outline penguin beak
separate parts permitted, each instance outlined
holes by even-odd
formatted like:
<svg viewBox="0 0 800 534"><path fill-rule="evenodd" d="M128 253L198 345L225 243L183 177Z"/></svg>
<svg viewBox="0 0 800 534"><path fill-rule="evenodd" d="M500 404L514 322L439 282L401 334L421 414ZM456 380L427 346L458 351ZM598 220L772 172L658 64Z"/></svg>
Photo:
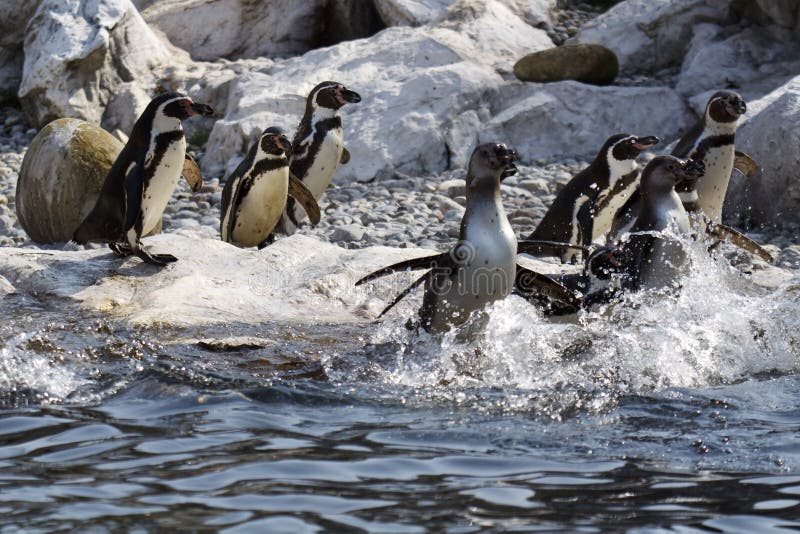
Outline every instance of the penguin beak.
<svg viewBox="0 0 800 534"><path fill-rule="evenodd" d="M359 103L361 100L361 96L357 93L348 89L343 87L340 92L337 96L342 104L349 103Z"/></svg>
<svg viewBox="0 0 800 534"><path fill-rule="evenodd" d="M496 154L501 164L504 165L504 169L501 174L500 179L502 180L511 176L515 175L518 171L517 167L514 165L513 161L517 159L517 154L515 150L505 147L507 146L501 144L496 147Z"/></svg>
<svg viewBox="0 0 800 534"><path fill-rule="evenodd" d="M679 183L683 184L692 183L704 174L705 170L704 164L701 160L687 159L682 166L681 171L678 175Z"/></svg>
<svg viewBox="0 0 800 534"><path fill-rule="evenodd" d="M196 103L192 102L187 108L187 112L189 116L199 115L206 116L210 116L214 114L214 110L210 106L203 104Z"/></svg>
<svg viewBox="0 0 800 534"><path fill-rule="evenodd" d="M654 136L648 136L644 137L637 137L636 141L633 143L633 147L639 151L643 151L648 149L656 145L659 141L658 137Z"/></svg>
<svg viewBox="0 0 800 534"><path fill-rule="evenodd" d="M746 111L746 104L744 100L740 98L737 98L728 104L728 112L734 115L743 115Z"/></svg>

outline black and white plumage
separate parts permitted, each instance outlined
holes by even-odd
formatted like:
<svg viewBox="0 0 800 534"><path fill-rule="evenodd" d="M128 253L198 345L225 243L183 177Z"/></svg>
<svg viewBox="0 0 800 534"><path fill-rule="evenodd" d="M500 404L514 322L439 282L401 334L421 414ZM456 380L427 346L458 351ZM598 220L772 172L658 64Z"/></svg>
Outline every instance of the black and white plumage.
<svg viewBox="0 0 800 534"><path fill-rule="evenodd" d="M572 178L560 192L528 240L547 240L587 246L610 229L614 215L625 202L638 185L638 166L636 160L640 153L658 143L658 138L654 136L641 137L620 133L608 138L591 164ZM560 255L563 262L574 261L579 251L561 248L541 247L534 255Z"/></svg>
<svg viewBox="0 0 800 534"><path fill-rule="evenodd" d="M107 242L113 251L120 256L136 255L148 263L162 266L177 259L169 254L154 255L144 251L140 239L156 227L183 171L186 161L186 143L181 121L193 115L213 115L213 110L207 105L194 103L189 97L176 93L165 93L154 98L136 122L128 141L109 170L99 197L93 209L75 232L73 239L82 244L89 242Z"/></svg>
<svg viewBox="0 0 800 534"><path fill-rule="evenodd" d="M312 192L315 198L319 199L330 184L339 165L349 161L349 153L344 146L341 118L339 114L340 108L348 103L357 103L361 101L360 95L337 82L327 81L319 84L310 92L307 98L305 111L292 142L294 151L290 157L290 172ZM291 235L305 216L304 211L289 197L284 213L275 232Z"/></svg>
<svg viewBox="0 0 800 534"><path fill-rule="evenodd" d="M619 243L625 253L625 266L622 281L623 289L632 290L647 288L663 289L673 286L687 268L688 258L683 244L679 241L678 236L689 236L691 229L688 215L675 188L678 183L687 184L697 180L704 172L703 161L682 160L673 156L658 156L649 162L643 171L640 187L640 201L636 218L629 233Z"/></svg>
<svg viewBox="0 0 800 534"><path fill-rule="evenodd" d="M292 145L279 128L271 127L264 131L250 149L247 155L227 179L222 195L220 226L220 234L223 241L246 247L253 246L263 247L267 239L280 219L285 207L287 196L297 199L308 212L313 222L318 222L320 216L319 209L312 193L300 182L290 174L288 157L292 150Z"/></svg>
<svg viewBox="0 0 800 534"><path fill-rule="evenodd" d="M734 142L739 117L746 112L746 104L741 96L732 91L719 91L709 98L703 117L678 141L671 155L680 158L690 158L703 164L706 174L694 182L680 183L676 187L685 209L690 213L698 213L698 219L704 219L716 223L721 223L723 204L736 158ZM640 196L637 190L617 213L611 229L610 239L614 239L629 230L636 216Z"/></svg>
<svg viewBox="0 0 800 534"><path fill-rule="evenodd" d="M420 285L425 284L423 300L419 313L419 325L430 333L443 333L466 322L473 313L510 294L518 277L523 275L531 283L548 286L558 294L566 290L548 278L518 266L516 261L517 241L504 211L500 197L500 183L502 179L517 173L514 164L516 153L502 144L483 144L476 148L470 159L467 178L466 210L461 225L459 241L446 253L404 261L373 272L358 281L359 285L391 273L406 270L429 269L387 306L381 314L385 313L412 290Z"/></svg>

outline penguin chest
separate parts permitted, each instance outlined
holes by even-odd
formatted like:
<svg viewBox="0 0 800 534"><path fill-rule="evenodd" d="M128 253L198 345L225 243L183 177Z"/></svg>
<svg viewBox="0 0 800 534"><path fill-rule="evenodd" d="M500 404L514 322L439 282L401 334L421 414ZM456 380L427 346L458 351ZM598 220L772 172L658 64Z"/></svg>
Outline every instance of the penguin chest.
<svg viewBox="0 0 800 534"><path fill-rule="evenodd" d="M597 202L593 220L592 241L594 241L605 235L611 228L616 214L628 200L636 189L639 183L638 174L635 170L627 175L621 177L608 189L602 193Z"/></svg>
<svg viewBox="0 0 800 534"><path fill-rule="evenodd" d="M176 187L181 175L185 159L186 147L185 139L181 136L179 140L173 141L166 146L160 158L155 154L148 154L145 161L152 161L153 170L145 169L145 176L150 175L149 181L146 179L143 187L141 203L142 221L142 236L152 231L161 219L163 213Z"/></svg>
<svg viewBox="0 0 800 534"><path fill-rule="evenodd" d="M250 188L240 201L238 206L232 208L234 220L231 237L233 241L243 246L257 246L267 238L278 222L284 209L288 192L289 168L285 166L258 175L248 180L243 179L239 187L249 182Z"/></svg>
<svg viewBox="0 0 800 534"><path fill-rule="evenodd" d="M735 151L734 146L731 144L718 147L710 148L703 159L705 167L705 174L697 181L697 207L707 215L713 222L720 222L722 217L722 208L733 168Z"/></svg>
<svg viewBox="0 0 800 534"><path fill-rule="evenodd" d="M472 224L478 221L471 221L463 240L458 243L451 251L451 256L458 260L459 268L447 278L441 275L433 276L428 291L436 294L436 305L430 320L430 329L436 331L446 331L452 326L464 323L474 311L483 309L488 305L507 296L511 293L516 275L516 238L503 213L493 216L494 224L487 220L488 225ZM498 218L503 219L497 225Z"/></svg>
<svg viewBox="0 0 800 534"><path fill-rule="evenodd" d="M333 128L325 132L319 142L319 147L315 154L312 147L311 153L312 161L308 171L305 177L299 177L313 194L315 198L319 199L330 184L339 165L343 149L343 134L341 128Z"/></svg>

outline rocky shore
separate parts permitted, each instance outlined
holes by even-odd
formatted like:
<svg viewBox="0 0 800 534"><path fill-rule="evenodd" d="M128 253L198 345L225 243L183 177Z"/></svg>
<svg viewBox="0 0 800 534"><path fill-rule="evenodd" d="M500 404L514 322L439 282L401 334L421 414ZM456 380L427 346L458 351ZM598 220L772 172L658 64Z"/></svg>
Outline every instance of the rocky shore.
<svg viewBox="0 0 800 534"><path fill-rule="evenodd" d="M192 44L204 38L209 15L199 2L186 2L188 27L161 1L102 0L95 12L81 12L72 4L43 0L22 6L13 34L25 40L21 50L5 44L0 67L20 81L12 99L22 106L0 107L0 246L76 250L75 244L35 245L20 227L15 210L16 183L24 153L38 129L55 116L73 116L100 123L108 130L128 131L155 87L182 91L218 110L215 119L192 122L187 130L190 151L200 163L207 181L196 194L182 181L164 215L163 233L218 240L221 181L233 169L252 140L266 126L277 125L294 132L307 90L319 79L335 79L359 89L365 101L342 112L346 142L352 155L320 202L324 218L318 226L303 225L299 233L349 249L373 247L444 249L455 240L463 213L465 160L477 142L500 141L515 147L522 157L518 175L503 182L503 202L518 237L529 235L561 187L590 160L607 136L618 131L659 136L663 141L651 152L663 154L697 117L712 90L735 87L748 101L748 111L737 135L737 145L758 160L763 174L750 183L735 175L728 195L728 220L774 248L778 267L800 269L800 144L800 61L793 52L800 42L800 13L759 0L678 0L656 4L642 0L615 2L472 0L425 2L375 0L372 22L352 18L350 31L325 29L330 40L323 48L312 34L292 35L285 48L270 48L270 36L235 47L221 40L201 51ZM514 62L532 52L588 43L602 44L617 53L619 74L612 85L598 86L570 81L531 83L515 79ZM218 3L227 25L218 35L232 35L271 17L248 22L249 11L237 3ZM321 15L322 1L283 12L285 18ZM100 80L95 92L85 90L91 79ZM122 46L136 37L139 48ZM57 14L63 26L49 24Z"/></svg>

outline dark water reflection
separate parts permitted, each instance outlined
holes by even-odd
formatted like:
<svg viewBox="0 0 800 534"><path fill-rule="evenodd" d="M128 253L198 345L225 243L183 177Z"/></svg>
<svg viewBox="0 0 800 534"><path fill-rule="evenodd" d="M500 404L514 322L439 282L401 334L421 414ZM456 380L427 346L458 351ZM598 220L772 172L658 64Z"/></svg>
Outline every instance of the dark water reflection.
<svg viewBox="0 0 800 534"><path fill-rule="evenodd" d="M755 373L734 383L696 388L667 388L651 392L591 391L588 396L607 395L610 400L591 409L572 403L576 388L525 389L481 386L414 387L365 378L364 370L331 374L330 361L369 359L363 327L263 325L255 339L252 328L134 330L83 317L59 324L27 302L26 313L7 317L0 330L3 347L0 372L0 526L3 532L48 530L106 532L165 529L238 532L402 532L581 531L762 532L800 529L800 380L793 369ZM548 407L571 405L556 415Z"/></svg>

